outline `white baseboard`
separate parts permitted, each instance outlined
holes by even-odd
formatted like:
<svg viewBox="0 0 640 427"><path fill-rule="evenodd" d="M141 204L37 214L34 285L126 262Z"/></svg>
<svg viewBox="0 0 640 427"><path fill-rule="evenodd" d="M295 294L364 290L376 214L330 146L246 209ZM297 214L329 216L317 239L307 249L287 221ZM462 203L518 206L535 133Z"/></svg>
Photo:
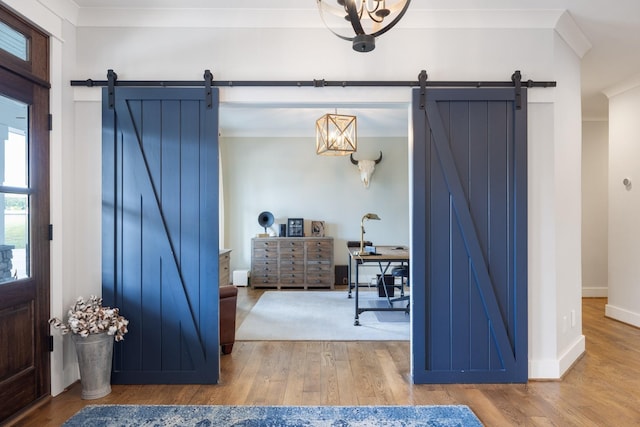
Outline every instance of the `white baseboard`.
<svg viewBox="0 0 640 427"><path fill-rule="evenodd" d="M580 335L558 359L534 360L529 360L529 380L559 380L575 363L585 352L585 339L584 335Z"/></svg>
<svg viewBox="0 0 640 427"><path fill-rule="evenodd" d="M584 335L580 335L574 342L560 357L559 362L559 366L560 378L582 357L586 350L586 340Z"/></svg>
<svg viewBox="0 0 640 427"><path fill-rule="evenodd" d="M604 286L600 287L582 287L582 297L587 298L593 298L608 297L608 288L607 286Z"/></svg>
<svg viewBox="0 0 640 427"><path fill-rule="evenodd" d="M619 307L609 304L605 305L605 316L619 321L636 327L640 327L640 313L635 312Z"/></svg>

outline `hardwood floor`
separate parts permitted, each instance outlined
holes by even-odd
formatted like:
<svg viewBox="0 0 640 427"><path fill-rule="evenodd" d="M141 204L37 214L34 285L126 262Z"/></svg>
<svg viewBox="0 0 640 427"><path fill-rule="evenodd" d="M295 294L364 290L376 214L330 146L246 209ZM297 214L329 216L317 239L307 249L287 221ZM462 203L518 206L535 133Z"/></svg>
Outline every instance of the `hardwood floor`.
<svg viewBox="0 0 640 427"><path fill-rule="evenodd" d="M409 342L236 342L232 354L221 357L221 384L208 386L190 385L154 385L114 386L111 395L97 400L85 401L80 398L80 385L76 384L21 419L16 426L58 426L84 406L91 404L225 404L248 405L409 405L468 404L486 426L640 426L640 330L604 317L605 299L584 299L583 304L583 331L587 340L587 352L561 381L531 381L527 384L453 385L410 385ZM241 287L238 305L238 322L242 321L261 292Z"/></svg>

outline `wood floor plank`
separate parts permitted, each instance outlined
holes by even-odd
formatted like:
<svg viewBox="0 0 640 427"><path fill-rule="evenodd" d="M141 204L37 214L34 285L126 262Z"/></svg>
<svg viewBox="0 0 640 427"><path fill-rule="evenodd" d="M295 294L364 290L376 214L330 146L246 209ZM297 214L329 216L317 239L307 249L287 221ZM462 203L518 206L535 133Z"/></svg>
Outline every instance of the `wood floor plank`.
<svg viewBox="0 0 640 427"><path fill-rule="evenodd" d="M583 332L586 338L586 353L559 381L530 381L526 384L415 385L410 382L410 348L408 342L236 342L231 354L221 356L221 380L219 385L113 385L111 394L101 399L85 401L80 398L80 385L76 384L12 424L19 426L58 426L83 407L90 404L144 404L325 405L436 405L457 404L468 405L486 426L633 426L640 424L640 329L604 317L605 299L583 299ZM239 298L239 323L257 300L261 291L241 287Z"/></svg>
<svg viewBox="0 0 640 427"><path fill-rule="evenodd" d="M374 385L370 382L370 372L376 367L368 366L368 360L367 355L370 350L370 342L361 342L357 343L352 343L348 346L349 356L349 361L354 378L356 382L355 387L356 396L359 404L364 405L373 405L377 404Z"/></svg>
<svg viewBox="0 0 640 427"><path fill-rule="evenodd" d="M292 360L287 379L287 385L283 399L283 402L290 402L289 405L301 405L304 388L304 384L305 364L301 362L306 356L307 347L305 342L295 342L291 351L291 360Z"/></svg>
<svg viewBox="0 0 640 427"><path fill-rule="evenodd" d="M278 342L263 342L259 343L262 347L258 369L255 375L250 389L246 399L248 405L269 405L274 404L274 398L270 393L273 381L277 379L278 375L277 368L277 355L283 351L282 349L287 347L286 343Z"/></svg>
<svg viewBox="0 0 640 427"><path fill-rule="evenodd" d="M321 405L325 405L332 406L339 405L340 401L340 396L338 384L338 376L333 345L329 342L323 342L323 347L321 355L321 369L320 373L321 377Z"/></svg>
<svg viewBox="0 0 640 427"><path fill-rule="evenodd" d="M389 390L391 402L402 401L407 401L409 390L406 379L402 376L402 370L398 368L389 349L376 349L376 355L380 363L381 373Z"/></svg>
<svg viewBox="0 0 640 427"><path fill-rule="evenodd" d="M251 389L253 380L257 374L260 367L259 359L261 348L260 343L245 343L245 346L252 351L242 353L246 356L242 358L235 354L233 358L221 358L221 364L226 364L237 365L237 369L240 373L228 381L234 385L230 390L228 394L223 397L221 404L246 404L247 397ZM225 378L221 378L221 382L225 382ZM234 351L237 344L234 344Z"/></svg>
<svg viewBox="0 0 640 427"><path fill-rule="evenodd" d="M466 388L458 391L464 396L464 400L469 402L468 405L478 408L476 414L479 417L483 420L485 425L492 426L512 426L520 423L514 423L514 418L507 415L504 410L503 410L494 404L484 391L476 388ZM526 424L524 421L524 415L519 419L523 422L519 424Z"/></svg>

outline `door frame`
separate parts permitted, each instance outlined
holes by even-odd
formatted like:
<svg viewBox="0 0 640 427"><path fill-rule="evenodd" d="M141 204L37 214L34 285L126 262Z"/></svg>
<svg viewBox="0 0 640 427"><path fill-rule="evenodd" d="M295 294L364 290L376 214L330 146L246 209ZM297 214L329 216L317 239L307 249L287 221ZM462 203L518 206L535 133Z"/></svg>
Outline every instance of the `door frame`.
<svg viewBox="0 0 640 427"><path fill-rule="evenodd" d="M49 217L50 213L49 150L49 37L34 26L0 4L1 20L29 39L27 60L23 60L0 49L0 91L5 95L30 105L29 112L29 189L27 193L29 197L29 240L31 244L29 251L30 276L1 286L3 297L0 301L0 311L14 305L24 304L26 300L32 312L33 332L32 340L33 366L28 369L33 371L34 384L29 403L8 414L9 418L33 405L50 394L51 380L50 353L50 331L48 323L50 312L50 236ZM21 389L19 393L9 387L0 387L0 399L5 403L20 396L25 390ZM1 413L0 422L6 420L7 413ZM16 194L22 194L17 188Z"/></svg>

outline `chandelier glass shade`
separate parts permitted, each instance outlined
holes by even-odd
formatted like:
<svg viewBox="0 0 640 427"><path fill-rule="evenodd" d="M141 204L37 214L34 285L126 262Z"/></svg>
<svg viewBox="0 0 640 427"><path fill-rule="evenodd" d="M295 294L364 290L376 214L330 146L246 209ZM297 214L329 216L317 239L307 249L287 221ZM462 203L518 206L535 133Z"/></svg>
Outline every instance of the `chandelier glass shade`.
<svg viewBox="0 0 640 427"><path fill-rule="evenodd" d="M375 38L385 33L398 23L408 8L411 0L316 0L321 17L328 29L341 39L352 41L352 48L359 52L368 52L375 49Z"/></svg>
<svg viewBox="0 0 640 427"><path fill-rule="evenodd" d="M326 114L316 121L316 154L325 155L343 156L357 151L357 120L356 116L348 115L341 115L337 114Z"/></svg>

